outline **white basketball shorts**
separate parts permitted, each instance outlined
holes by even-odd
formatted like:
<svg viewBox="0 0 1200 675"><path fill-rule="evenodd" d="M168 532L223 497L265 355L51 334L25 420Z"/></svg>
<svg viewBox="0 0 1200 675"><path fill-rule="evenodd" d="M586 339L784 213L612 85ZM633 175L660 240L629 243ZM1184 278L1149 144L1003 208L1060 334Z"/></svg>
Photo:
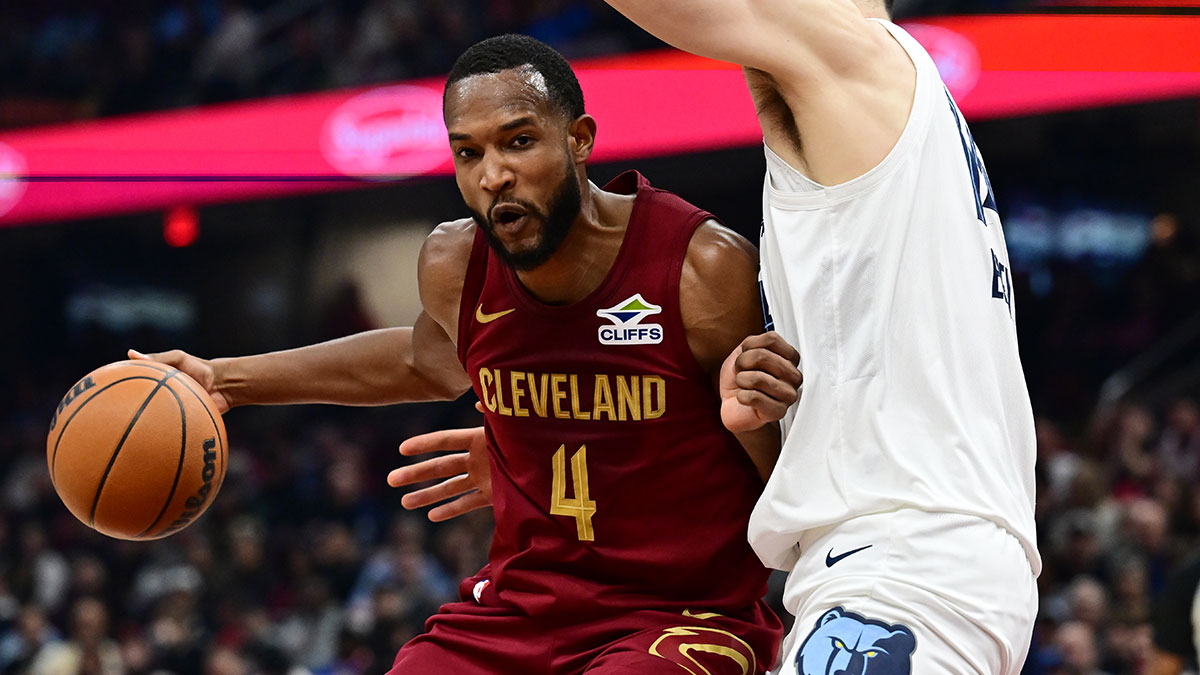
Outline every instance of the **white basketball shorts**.
<svg viewBox="0 0 1200 675"><path fill-rule="evenodd" d="M809 531L799 544L802 554L786 583L783 605L797 617L792 630L785 639L773 675L1017 675L1025 661L1038 605L1036 581L1020 541L991 521L972 516L911 510L899 511L858 517L835 525Z"/></svg>

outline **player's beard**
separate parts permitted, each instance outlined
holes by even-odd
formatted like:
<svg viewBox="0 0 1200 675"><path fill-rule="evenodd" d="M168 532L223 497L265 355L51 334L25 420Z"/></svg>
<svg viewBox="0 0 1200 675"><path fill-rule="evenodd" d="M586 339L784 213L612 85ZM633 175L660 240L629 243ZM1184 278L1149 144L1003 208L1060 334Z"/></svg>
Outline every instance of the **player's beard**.
<svg viewBox="0 0 1200 675"><path fill-rule="evenodd" d="M528 218L539 220L543 225L535 244L530 248L516 252L508 250L494 233L491 212L497 204L502 203L499 199L489 208L487 217L471 209L472 216L483 233L490 246L502 263L516 270L530 270L539 267L552 257L563 243L581 209L582 197L573 164L568 161L568 173L549 200L547 212L543 213L530 203L517 199L507 199L502 202L517 204L526 210Z"/></svg>

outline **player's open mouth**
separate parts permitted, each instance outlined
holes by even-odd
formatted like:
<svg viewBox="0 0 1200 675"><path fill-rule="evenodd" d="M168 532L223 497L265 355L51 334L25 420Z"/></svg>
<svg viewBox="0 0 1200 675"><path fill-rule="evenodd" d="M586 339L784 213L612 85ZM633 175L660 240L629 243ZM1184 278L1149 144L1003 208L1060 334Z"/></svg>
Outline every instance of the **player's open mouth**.
<svg viewBox="0 0 1200 675"><path fill-rule="evenodd" d="M516 204L501 204L493 208L491 214L491 219L494 228L502 230L510 235L520 231L527 219L528 213L524 207Z"/></svg>

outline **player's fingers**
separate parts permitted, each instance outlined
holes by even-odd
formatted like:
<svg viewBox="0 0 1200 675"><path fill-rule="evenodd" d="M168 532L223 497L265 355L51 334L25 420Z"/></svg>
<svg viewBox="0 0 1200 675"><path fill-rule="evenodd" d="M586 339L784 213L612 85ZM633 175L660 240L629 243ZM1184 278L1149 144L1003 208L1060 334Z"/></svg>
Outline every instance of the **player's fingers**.
<svg viewBox="0 0 1200 675"><path fill-rule="evenodd" d="M735 382L739 389L758 391L788 406L796 402L799 398L797 388L761 371L742 371L735 376Z"/></svg>
<svg viewBox="0 0 1200 675"><path fill-rule="evenodd" d="M755 410L761 419L768 421L777 421L782 419L786 413L788 406L757 391L745 390L738 390L737 398L738 402Z"/></svg>
<svg viewBox="0 0 1200 675"><path fill-rule="evenodd" d="M482 508L489 508L492 504L487 497L478 492L474 492L465 495L449 503L438 506L430 510L428 517L432 522L442 522Z"/></svg>
<svg viewBox="0 0 1200 675"><path fill-rule="evenodd" d="M471 447L472 442L483 434L483 427L478 427L469 429L442 430L415 436L404 441L399 447L400 454L408 456L423 454L429 452L467 450Z"/></svg>
<svg viewBox="0 0 1200 675"><path fill-rule="evenodd" d="M407 509L417 509L449 499L470 491L474 489L468 475L459 475L430 487L415 491L405 495L401 500L402 506Z"/></svg>
<svg viewBox="0 0 1200 675"><path fill-rule="evenodd" d="M742 352L735 361L735 371L763 371L794 387L799 387L803 381L803 376L794 364L777 353L764 349L757 348Z"/></svg>
<svg viewBox="0 0 1200 675"><path fill-rule="evenodd" d="M474 406L476 410L480 413L485 413L485 409L481 401L477 401Z"/></svg>
<svg viewBox="0 0 1200 675"><path fill-rule="evenodd" d="M147 360L159 362L179 368L188 355L186 352L177 349L159 353L144 354L136 350L130 349L127 354L134 360Z"/></svg>
<svg viewBox="0 0 1200 675"><path fill-rule="evenodd" d="M753 349L765 349L781 356L793 364L798 366L800 362L800 356L797 350L784 339L779 333L773 331L762 334L748 337L742 343L743 352Z"/></svg>
<svg viewBox="0 0 1200 675"><path fill-rule="evenodd" d="M467 473L469 455L464 452L438 457L395 469L388 474L388 484L392 487L399 487Z"/></svg>

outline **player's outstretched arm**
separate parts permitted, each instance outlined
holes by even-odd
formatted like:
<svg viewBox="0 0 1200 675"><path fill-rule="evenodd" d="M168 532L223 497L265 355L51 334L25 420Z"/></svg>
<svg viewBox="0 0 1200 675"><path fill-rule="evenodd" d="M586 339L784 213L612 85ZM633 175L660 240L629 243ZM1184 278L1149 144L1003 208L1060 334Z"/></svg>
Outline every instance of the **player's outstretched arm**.
<svg viewBox="0 0 1200 675"><path fill-rule="evenodd" d="M743 65L767 146L807 177L823 185L837 185L857 178L879 164L895 146L908 120L916 86L916 68L910 57L884 26L867 18L887 18L885 0L606 0L645 29L683 50Z"/></svg>
<svg viewBox="0 0 1200 675"><path fill-rule="evenodd" d="M470 388L470 381L457 358L455 341L458 308L473 232L463 221L441 225L424 244L418 266L418 278L424 309L412 327L381 329L296 349L249 356L204 360L176 350L146 356L130 350L130 358L147 358L180 368L204 386L223 411L238 405L316 403L351 405L374 405L433 400L453 400Z"/></svg>
<svg viewBox="0 0 1200 675"><path fill-rule="evenodd" d="M406 509L415 510L441 502L446 502L431 509L428 516L431 521L440 522L492 505L489 461L483 427L438 431L413 437L401 444L399 451L404 456L416 456L436 452L457 451L427 459L393 470L388 477L388 483L393 487L403 487L436 480L441 482L405 495L401 503Z"/></svg>
<svg viewBox="0 0 1200 675"><path fill-rule="evenodd" d="M694 235L685 258L680 291L681 310L689 345L699 364L710 374L715 392L722 400L722 420L739 440L765 481L772 471L780 450L780 430L776 422L797 399L802 377L790 355L765 363L749 356L743 361L745 373L737 375L748 391L742 395L731 371L729 386L723 385L722 374L731 353L747 344L753 354L765 355L764 346L774 344L783 352L789 349L780 337L776 343L767 338L749 338L765 331L758 287L758 256L753 246L742 237L713 220L701 225ZM750 396L751 391L757 392L762 397Z"/></svg>
<svg viewBox="0 0 1200 675"><path fill-rule="evenodd" d="M785 79L818 77L823 74L867 63L880 38L870 27L861 10L850 0L606 0L608 4L647 31L675 47L696 54L761 70Z"/></svg>

